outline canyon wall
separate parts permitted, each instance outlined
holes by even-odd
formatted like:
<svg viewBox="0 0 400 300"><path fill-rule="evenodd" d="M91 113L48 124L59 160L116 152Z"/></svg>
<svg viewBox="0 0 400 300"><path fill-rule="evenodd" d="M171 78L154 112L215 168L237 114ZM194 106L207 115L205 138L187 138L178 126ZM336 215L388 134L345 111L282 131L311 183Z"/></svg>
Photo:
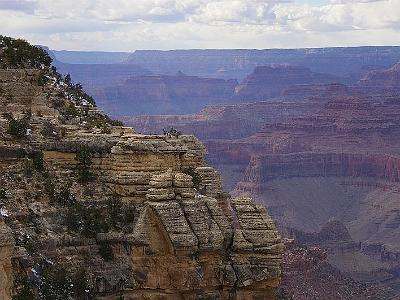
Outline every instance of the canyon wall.
<svg viewBox="0 0 400 300"><path fill-rule="evenodd" d="M344 76L348 74L354 74L356 79L366 66L375 65L388 67L396 63L400 60L400 52L399 47L339 47L335 48L283 49L248 50L176 50L172 51L140 50L133 52L126 62L139 65L157 74L174 74L179 71L192 75L230 79L233 78L240 80L244 78L253 71L255 67L273 64L280 64L299 65L310 68L314 72L333 74L339 76Z"/></svg>
<svg viewBox="0 0 400 300"><path fill-rule="evenodd" d="M99 101L107 111L114 109L117 115L135 115L158 114L176 114L191 113L201 109L208 104L223 103L231 102L230 98L233 94L234 89L237 84L237 80L228 80L205 78L184 75L182 72L174 76L135 76L131 77L122 84L106 88L102 92L103 94L94 94Z"/></svg>
<svg viewBox="0 0 400 300"><path fill-rule="evenodd" d="M212 106L192 115L176 116L149 116L124 119L144 131L160 130L171 125L186 133L197 132L208 149L207 161L222 175L225 187L235 196L246 194L265 206L276 221L280 230L286 235L297 229L297 237L304 242L308 237L316 235L329 222L339 222L351 237L348 241L333 241L328 244L319 239L316 245L332 249L328 256L334 266L357 280L372 281L392 289L399 281L396 271L400 250L398 239L400 225L398 213L399 195L400 116L398 90L396 83L398 67L394 66L386 70L374 70L366 74L364 79L355 85L333 84L323 84L291 85L280 97L257 103ZM340 234L340 227L333 227L333 234ZM346 268L354 260L354 269Z"/></svg>
<svg viewBox="0 0 400 300"><path fill-rule="evenodd" d="M311 72L311 70L305 67L295 66L263 66L261 67L256 67L254 71L243 80L240 85L236 87L234 97L240 99L250 101L260 101L275 97L282 96L285 91L290 87L298 85L313 85L340 82L340 78L330 75Z"/></svg>
<svg viewBox="0 0 400 300"><path fill-rule="evenodd" d="M230 198L222 189L221 179L216 171L204 162L206 149L194 136L176 134L160 135L139 135L131 128L118 126L90 102L90 98L78 87L67 82L51 69L8 68L0 71L0 184L1 188L0 249L0 297L5 300L21 293L62 293L67 298L78 293L91 293L100 299L114 299L119 296L134 299L205 299L276 299L276 290L280 283L283 246L280 236L265 209L247 197ZM42 286L54 277L55 281L49 290ZM57 289L61 278L68 288ZM79 285L69 285L75 278L79 278Z"/></svg>

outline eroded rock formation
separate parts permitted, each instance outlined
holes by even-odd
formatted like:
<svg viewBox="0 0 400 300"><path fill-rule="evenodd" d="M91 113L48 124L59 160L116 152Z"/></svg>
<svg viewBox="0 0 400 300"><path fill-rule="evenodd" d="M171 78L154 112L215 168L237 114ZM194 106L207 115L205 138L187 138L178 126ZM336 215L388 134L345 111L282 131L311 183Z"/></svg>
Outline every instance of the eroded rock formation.
<svg viewBox="0 0 400 300"><path fill-rule="evenodd" d="M249 101L261 101L269 98L281 96L285 90L292 86L302 85L334 83L340 80L332 75L314 73L308 68L297 66L284 66L268 66L258 67L248 76L244 80L235 90L235 98L242 99Z"/></svg>
<svg viewBox="0 0 400 300"><path fill-rule="evenodd" d="M65 297L91 294L100 299L145 299L274 299L276 289L280 282L283 245L272 221L264 209L245 196L231 200L223 190L219 175L204 162L205 148L195 137L186 135L138 135L133 129L119 126L98 110L80 88L61 78L53 71L42 65L42 69L10 68L0 71L0 184L2 217L0 223L0 299L9 300L13 295L29 291L34 297L43 293L62 293ZM80 284L69 284L75 277Z"/></svg>
<svg viewBox="0 0 400 300"><path fill-rule="evenodd" d="M98 93L93 94L102 103L102 107L116 115L122 116L127 115L166 114L176 114L191 113L199 110L206 105L220 103L227 103L231 102L231 97L237 84L237 80L228 80L188 76L180 72L174 76L161 75L133 76L120 84L105 88Z"/></svg>
<svg viewBox="0 0 400 300"><path fill-rule="evenodd" d="M259 202L265 205L283 233L288 233L288 228L302 231L306 237L314 236L332 220L340 222L352 237L347 241L334 241L327 243L321 239L314 244L321 246L329 246L335 254L336 265L348 275L363 280L382 282L391 287L397 286L398 278L397 271L400 256L399 229L399 145L400 115L398 85L398 65L385 70L376 70L369 73L357 84L350 86L340 84L291 86L280 98L258 103L211 107L195 115L163 118L151 117L137 118L134 122L141 128L151 128L150 119L161 129L161 124L169 123L185 132L199 132L209 152L207 159L221 174L228 189L233 191L233 195L249 194ZM354 261L353 269L347 267Z"/></svg>

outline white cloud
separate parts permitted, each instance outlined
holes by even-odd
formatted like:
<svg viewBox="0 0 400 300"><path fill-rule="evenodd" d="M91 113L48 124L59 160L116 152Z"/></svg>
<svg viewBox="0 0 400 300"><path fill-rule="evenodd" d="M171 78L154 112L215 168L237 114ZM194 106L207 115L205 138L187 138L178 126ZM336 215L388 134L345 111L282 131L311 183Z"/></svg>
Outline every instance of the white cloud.
<svg viewBox="0 0 400 300"><path fill-rule="evenodd" d="M364 44L400 44L400 0L332 0L324 5L313 5L311 0L306 4L301 4L288 0L115 0L80 0L79 4L69 0L21 0L17 1L3 0L0 4L0 26L2 33L26 38L35 43L46 44L53 48L116 50L130 50L148 48L254 48L359 45Z"/></svg>

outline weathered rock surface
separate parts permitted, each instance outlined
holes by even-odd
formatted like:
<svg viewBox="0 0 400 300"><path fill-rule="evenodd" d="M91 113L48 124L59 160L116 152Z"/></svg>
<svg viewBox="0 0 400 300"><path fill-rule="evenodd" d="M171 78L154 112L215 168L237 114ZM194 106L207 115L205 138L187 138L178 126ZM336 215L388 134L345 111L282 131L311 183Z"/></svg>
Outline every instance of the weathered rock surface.
<svg viewBox="0 0 400 300"><path fill-rule="evenodd" d="M90 290L100 299L114 299L120 296L131 299L274 299L276 289L280 282L283 246L276 228L264 209L246 197L230 201L228 195L223 192L219 175L204 163L205 148L195 137L186 135L140 135L128 128L116 126L96 108L75 95L76 89L49 77L48 81L39 85L40 70L10 69L0 71L0 174L0 184L2 191L1 208L7 210L6 225L0 219L0 298L6 300L21 290L23 282L12 280L28 273L33 279L45 276L37 266L48 265L63 266L68 274L75 274L83 267ZM17 137L10 130L11 116L3 113L12 113L12 118L29 122L29 128ZM123 210L109 221L106 213L115 202L118 198L123 208L132 212L128 220ZM76 228L71 227L71 223L82 211L86 213ZM108 229L100 225L105 221L110 222ZM15 248L11 235L15 236ZM188 170L197 175L188 175ZM75 116L69 116L71 110Z"/></svg>
<svg viewBox="0 0 400 300"><path fill-rule="evenodd" d="M150 127L150 120L157 124L169 123L185 132L199 132L209 152L207 161L221 173L227 188L233 190L233 195L250 194L258 202L264 204L284 234L290 228L305 232L304 238L314 237L321 247L326 242L316 234L331 220L337 220L346 227L351 237L348 241L332 240L333 253L341 252L337 265L350 276L354 276L363 280L383 282L388 286L398 286L399 279L397 271L400 256L398 207L400 202L399 192L400 117L398 88L396 82L398 65L386 70L376 70L369 73L357 84L350 86L340 84L296 86L287 89L283 97L264 102L208 108L195 115L163 118L145 117L136 119L135 123L143 128ZM354 260L355 268L344 269ZM245 245L245 239L235 236ZM231 120L240 120L235 124Z"/></svg>

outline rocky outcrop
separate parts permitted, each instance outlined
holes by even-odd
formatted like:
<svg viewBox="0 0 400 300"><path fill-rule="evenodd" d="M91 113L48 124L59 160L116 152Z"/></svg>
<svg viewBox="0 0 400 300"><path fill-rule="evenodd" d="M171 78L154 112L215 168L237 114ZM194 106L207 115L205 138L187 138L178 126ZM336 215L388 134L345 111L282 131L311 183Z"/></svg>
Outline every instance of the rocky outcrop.
<svg viewBox="0 0 400 300"><path fill-rule="evenodd" d="M161 195L152 189L151 194L156 201L148 201L135 227L134 234L138 244L133 250L132 261L142 289L125 294L138 299L149 292L145 290L161 289L166 291L159 294L170 299L180 296L188 298L206 295L228 300L230 290L236 286L238 298L253 299L260 296L264 299L274 298L274 291L268 287L277 286L273 279L280 275L275 263L283 249L275 232L270 232L257 224L264 211L259 212L249 199L239 199L232 202L237 218L243 221L233 235L230 226L216 200L208 197L203 197L195 200L189 197L165 200L153 195ZM240 244L236 244L236 233L243 238L243 234L249 238L245 248ZM232 252L225 252L226 244L233 237ZM228 262L221 255L222 251L228 254ZM271 224L269 219L263 219L262 224ZM251 238L256 232L260 238L255 240ZM164 178L171 179L170 174L163 174ZM153 182L162 182L158 176ZM195 292L199 288L203 292ZM174 179L182 176L177 174ZM198 257L193 260L193 254Z"/></svg>
<svg viewBox="0 0 400 300"><path fill-rule="evenodd" d="M359 81L359 85L367 87L384 88L394 88L398 90L400 89L400 63L397 63L392 67L388 69L378 70L374 70L368 73Z"/></svg>
<svg viewBox="0 0 400 300"><path fill-rule="evenodd" d="M295 299L358 299L393 299L395 292L391 289L369 283L359 282L344 274L337 268L329 262L327 253L321 247L310 247L300 246L294 243L287 243L288 250L285 255L284 260L284 276L280 296Z"/></svg>
<svg viewBox="0 0 400 300"><path fill-rule="evenodd" d="M222 189L221 179L216 171L204 162L205 148L194 136L174 134L160 135L140 135L130 128L120 126L99 111L81 89L60 77L51 68L40 69L10 69L0 71L0 174L1 198L0 204L7 226L0 219L0 298L6 300L20 292L41 293L62 293L64 298L90 293L100 299L114 299L118 297L133 299L275 299L275 292L280 282L283 245L274 224L264 209L248 198L241 197L233 200ZM77 279L79 284L69 284ZM11 236L15 238L15 248Z"/></svg>
<svg viewBox="0 0 400 300"><path fill-rule="evenodd" d="M338 81L339 79L331 75L314 73L310 69L303 67L282 65L284 66L268 66L258 67L248 76L244 80L235 90L235 98L250 101L260 101L275 97L282 96L285 90L291 87L299 85L309 85L333 83Z"/></svg>
<svg viewBox="0 0 400 300"><path fill-rule="evenodd" d="M330 254L341 253L351 253L359 250L360 248L359 243L353 241L347 228L342 222L338 221L330 221L322 227L322 229L318 232L304 232L299 230L293 229L287 229L288 235L294 239L297 244L305 246L321 247L328 250Z"/></svg>
<svg viewBox="0 0 400 300"><path fill-rule="evenodd" d="M266 206L284 234L295 230L303 241L313 245L329 248L328 255L335 261L335 265L349 276L384 283L389 286L396 282L400 244L397 239L400 224L398 215L399 195L398 159L400 154L397 137L400 131L400 115L398 94L390 85L387 89L383 80L381 85L364 86L360 83L351 87L340 84L296 86L287 89L283 97L260 103L210 107L199 113L187 116L159 117L140 117L135 120L138 127L159 130L168 123L184 132L199 132L209 152L206 160L221 173L225 184L234 196L249 194L258 202ZM325 226L332 219L337 221L336 226ZM354 270L347 268L354 259ZM155 127L149 125L154 119ZM240 120L235 123L228 120Z"/></svg>

